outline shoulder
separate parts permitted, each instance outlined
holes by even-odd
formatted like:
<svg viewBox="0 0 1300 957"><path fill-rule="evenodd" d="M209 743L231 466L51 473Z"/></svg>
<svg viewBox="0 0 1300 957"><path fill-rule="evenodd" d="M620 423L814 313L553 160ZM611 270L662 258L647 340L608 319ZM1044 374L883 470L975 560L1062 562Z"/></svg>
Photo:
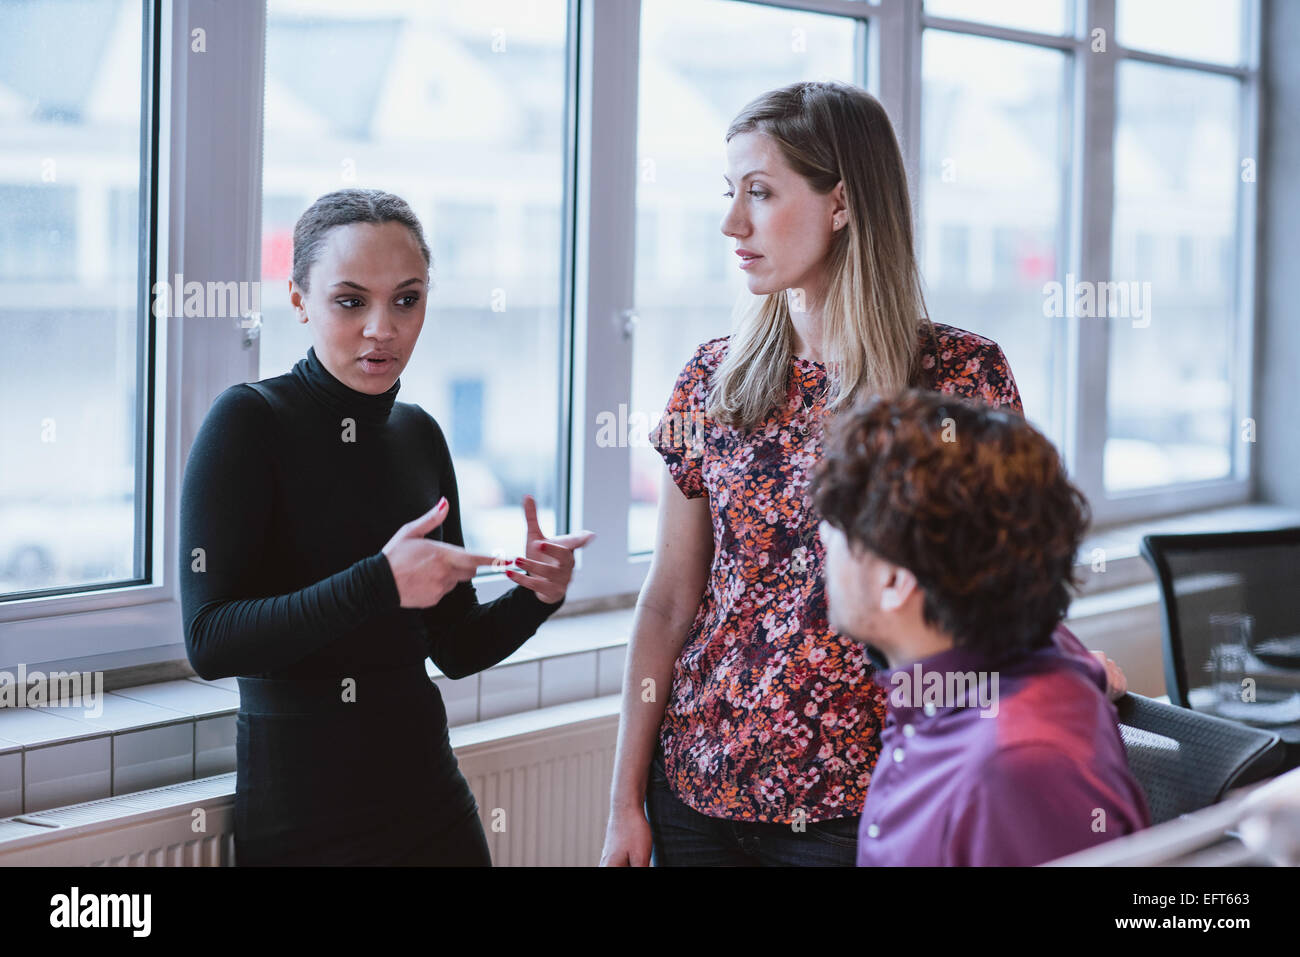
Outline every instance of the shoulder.
<svg viewBox="0 0 1300 957"><path fill-rule="evenodd" d="M1000 346L993 340L973 332L941 323L932 323L934 333L933 337L922 334L920 352L923 367L947 373L963 367L971 360L994 360L1005 362Z"/></svg>
<svg viewBox="0 0 1300 957"><path fill-rule="evenodd" d="M997 726L998 749L1047 748L1060 755L1085 759L1096 752L1100 742L1113 741L1117 733L1113 708L1104 694L1077 666L1049 650L1038 655L1032 672L1019 679L1014 690L1003 688Z"/></svg>
<svg viewBox="0 0 1300 957"><path fill-rule="evenodd" d="M697 346L682 368L677 378L676 390L703 390L707 388L710 379L725 357L730 336L722 336L705 341Z"/></svg>
<svg viewBox="0 0 1300 957"><path fill-rule="evenodd" d="M994 406L1009 405L1020 411L1020 399L1008 361L1001 347L992 339L960 328L933 322L934 335L920 334L919 367L920 383L925 387L967 398L980 399Z"/></svg>
<svg viewBox="0 0 1300 957"><path fill-rule="evenodd" d="M711 372L720 364L725 357L729 343L730 335L713 338L702 343L696 348L688 365L697 367L702 370Z"/></svg>
<svg viewBox="0 0 1300 957"><path fill-rule="evenodd" d="M420 405L397 401L394 405L390 415L394 425L401 429L414 429L443 449L448 447L444 433L438 421Z"/></svg>
<svg viewBox="0 0 1300 957"><path fill-rule="evenodd" d="M271 410L267 399L249 383L238 383L227 388L216 397L209 410L205 422L227 429L236 427L257 428L264 426L271 416Z"/></svg>

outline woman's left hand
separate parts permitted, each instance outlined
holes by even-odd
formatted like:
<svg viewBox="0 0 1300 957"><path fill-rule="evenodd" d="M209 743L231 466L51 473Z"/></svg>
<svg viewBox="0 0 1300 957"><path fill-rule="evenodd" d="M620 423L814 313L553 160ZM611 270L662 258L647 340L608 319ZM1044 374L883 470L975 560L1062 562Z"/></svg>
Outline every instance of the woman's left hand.
<svg viewBox="0 0 1300 957"><path fill-rule="evenodd" d="M1118 664L1107 656L1104 651L1095 650L1089 652L1102 663L1106 670L1107 684L1106 692L1109 699L1114 702L1127 693L1127 683L1125 675Z"/></svg>
<svg viewBox="0 0 1300 957"><path fill-rule="evenodd" d="M538 524L535 499L530 495L525 495L523 503L527 527L525 557L516 558L513 568L507 567L505 571L510 580L533 591L540 601L551 604L559 603L565 595L575 564L574 552L595 538L595 532L586 531L550 538L544 537Z"/></svg>

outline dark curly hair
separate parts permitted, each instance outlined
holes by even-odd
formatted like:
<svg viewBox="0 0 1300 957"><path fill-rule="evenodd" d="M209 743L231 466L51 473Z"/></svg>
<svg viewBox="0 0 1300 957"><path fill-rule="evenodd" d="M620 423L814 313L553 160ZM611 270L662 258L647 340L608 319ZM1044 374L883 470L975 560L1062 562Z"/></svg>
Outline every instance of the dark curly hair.
<svg viewBox="0 0 1300 957"><path fill-rule="evenodd" d="M923 592L922 614L926 623L952 635L955 643L998 661L1047 644L1068 609L1076 554L1092 513L1084 495L1069 481L1055 446L1018 414L929 390L909 389L892 398L878 398L836 417L829 425L824 452L811 480L810 495L822 518L845 534L851 548L863 547L914 574Z"/></svg>

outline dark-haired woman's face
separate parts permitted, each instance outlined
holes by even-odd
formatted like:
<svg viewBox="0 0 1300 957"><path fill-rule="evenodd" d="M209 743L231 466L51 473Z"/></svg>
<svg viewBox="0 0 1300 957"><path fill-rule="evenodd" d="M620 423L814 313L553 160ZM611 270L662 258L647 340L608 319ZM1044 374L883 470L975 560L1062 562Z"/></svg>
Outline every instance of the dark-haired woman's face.
<svg viewBox="0 0 1300 957"><path fill-rule="evenodd" d="M428 269L414 236L406 226L395 221L380 224L354 223L330 229L311 268L305 293L290 280L291 301L301 321L308 323L317 357L334 377L359 393L380 394L392 387L409 360L425 318L428 290Z"/></svg>
<svg viewBox="0 0 1300 957"><path fill-rule="evenodd" d="M802 289L807 305L823 302L826 279L825 263L834 237L833 214L843 208L841 187L825 195L816 193L806 179L788 165L774 139L765 133L753 132L735 135L727 144L727 194L732 202L720 226L723 233L734 240L737 251L746 251L759 257L749 260L738 255L737 264L746 271L748 288L754 295L765 295L788 289Z"/></svg>

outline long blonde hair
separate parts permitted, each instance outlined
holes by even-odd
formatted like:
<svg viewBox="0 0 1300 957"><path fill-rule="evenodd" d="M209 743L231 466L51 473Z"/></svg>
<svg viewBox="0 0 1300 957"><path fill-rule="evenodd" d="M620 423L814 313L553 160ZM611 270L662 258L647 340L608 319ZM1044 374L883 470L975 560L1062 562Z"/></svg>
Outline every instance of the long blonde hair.
<svg viewBox="0 0 1300 957"><path fill-rule="evenodd" d="M842 179L848 212L847 226L835 232L827 260L829 282L822 312L824 353L828 370L827 417L849 408L860 397L891 394L912 383L917 372L919 332L932 333L914 252L911 206L903 160L892 125L878 100L860 87L837 82L799 82L765 93L748 104L732 122L726 134L727 141L742 133L759 132L772 136L788 164L824 196ZM785 404L790 363L794 353L792 324L786 290L762 296L738 321L725 356L713 375L707 415L729 426L749 431Z"/></svg>

